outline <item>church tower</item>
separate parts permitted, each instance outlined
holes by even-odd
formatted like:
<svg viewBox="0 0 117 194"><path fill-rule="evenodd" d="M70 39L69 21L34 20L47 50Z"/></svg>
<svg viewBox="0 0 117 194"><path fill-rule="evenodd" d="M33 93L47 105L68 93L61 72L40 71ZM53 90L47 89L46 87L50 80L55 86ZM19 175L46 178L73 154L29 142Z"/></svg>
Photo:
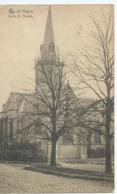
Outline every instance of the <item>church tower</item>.
<svg viewBox="0 0 117 194"><path fill-rule="evenodd" d="M43 82L43 75L40 70L41 69L39 69L41 65L42 65L48 69L48 70L52 68L53 64L57 63L56 62L56 54L55 50L54 35L53 28L52 17L51 8L49 5L49 8L48 13L46 26L44 36L43 44L40 45L40 59L36 62L35 66L36 72L36 92L39 91L39 84L37 83L42 82Z"/></svg>

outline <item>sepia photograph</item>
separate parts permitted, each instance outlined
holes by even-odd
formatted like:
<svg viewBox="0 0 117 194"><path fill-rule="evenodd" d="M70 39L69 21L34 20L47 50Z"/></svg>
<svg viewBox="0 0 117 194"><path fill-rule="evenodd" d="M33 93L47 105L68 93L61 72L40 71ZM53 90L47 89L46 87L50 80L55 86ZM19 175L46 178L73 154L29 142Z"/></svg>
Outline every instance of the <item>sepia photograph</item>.
<svg viewBox="0 0 117 194"><path fill-rule="evenodd" d="M114 185L114 86L114 40L115 42L114 33L115 28L114 19L114 4L69 4L25 5L1 5L0 6L0 105L0 193L69 193L113 193L115 188Z"/></svg>

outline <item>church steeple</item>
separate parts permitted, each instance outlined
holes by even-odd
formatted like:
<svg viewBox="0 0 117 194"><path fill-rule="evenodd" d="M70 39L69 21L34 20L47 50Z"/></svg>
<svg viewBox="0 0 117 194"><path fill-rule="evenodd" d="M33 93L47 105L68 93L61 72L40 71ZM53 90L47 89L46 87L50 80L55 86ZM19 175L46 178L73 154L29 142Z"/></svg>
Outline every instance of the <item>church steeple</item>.
<svg viewBox="0 0 117 194"><path fill-rule="evenodd" d="M51 8L49 5L49 8L48 13L46 26L45 31L43 43L40 47L40 61L39 59L36 63L35 61L36 77L36 92L39 91L40 91L39 84L37 83L43 83L45 78L44 79L44 75L40 69L41 69L40 63L42 65L43 65L47 72L49 73L52 68L54 72L55 71L56 61L56 56L54 40L54 34L53 30L52 17Z"/></svg>
<svg viewBox="0 0 117 194"><path fill-rule="evenodd" d="M50 44L50 43L54 43L54 37L53 26L52 19L51 6L49 6L49 8L47 20L45 31L44 38L44 44L47 48Z"/></svg>
<svg viewBox="0 0 117 194"><path fill-rule="evenodd" d="M56 53L55 55L55 50L54 37L53 26L52 19L51 6L49 6L48 14L47 18L46 29L45 27L44 41L42 45L40 46L41 54L41 60L46 60L55 59Z"/></svg>

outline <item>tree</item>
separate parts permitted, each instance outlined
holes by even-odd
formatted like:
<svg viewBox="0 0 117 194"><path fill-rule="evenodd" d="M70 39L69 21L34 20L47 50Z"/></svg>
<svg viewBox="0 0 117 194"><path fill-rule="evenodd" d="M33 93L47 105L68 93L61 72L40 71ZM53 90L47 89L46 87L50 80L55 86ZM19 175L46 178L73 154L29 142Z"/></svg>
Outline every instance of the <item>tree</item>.
<svg viewBox="0 0 117 194"><path fill-rule="evenodd" d="M105 158L106 156L105 165L105 170L107 173L111 173L112 171L111 156L111 141L114 133L112 128L111 130L112 113L113 99L114 76L114 66L114 45L113 47L114 42L113 37L114 37L113 26L113 15L112 11L106 16L103 12L104 25L100 24L97 20L93 19L93 23L95 31L91 33L92 43L90 50L89 48L90 52L84 49L80 50L80 57L77 58L78 60L74 62L74 68L73 72L76 77L80 80L80 84L81 84L83 88L84 86L91 90L96 96L99 99L103 106L103 110L100 110L100 115L103 112L104 119L103 122L105 129L105 135L106 149Z"/></svg>
<svg viewBox="0 0 117 194"><path fill-rule="evenodd" d="M72 126L73 126L74 120L72 116L73 116L73 106L74 96L72 96L72 92L70 87L68 83L66 83L66 80L64 70L64 63L60 62L61 61L58 59L54 60L51 60L37 61L36 64L38 66L37 73L38 74L36 82L36 92L32 94L32 99L31 99L26 96L22 94L23 98L27 101L27 103L31 104L33 108L32 111L27 111L22 113L23 118L29 120L28 125L23 128L22 127L18 133L21 133L26 132L26 134L30 133L33 128L31 130L31 126L37 125L38 127L38 132L41 131L41 133L45 136L41 137L51 141L51 166L56 166L56 148L57 142L62 135L63 134Z"/></svg>

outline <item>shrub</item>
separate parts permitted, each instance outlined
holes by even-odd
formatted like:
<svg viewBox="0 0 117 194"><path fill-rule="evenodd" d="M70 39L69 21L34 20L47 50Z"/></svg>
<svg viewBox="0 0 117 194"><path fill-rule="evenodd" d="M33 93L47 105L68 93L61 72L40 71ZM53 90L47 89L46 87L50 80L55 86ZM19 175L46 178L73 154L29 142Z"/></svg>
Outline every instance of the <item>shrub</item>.
<svg viewBox="0 0 117 194"><path fill-rule="evenodd" d="M87 150L88 157L91 158L96 158L105 157L105 149L101 147L97 147L99 148L93 149L91 148Z"/></svg>
<svg viewBox="0 0 117 194"><path fill-rule="evenodd" d="M47 162L47 157L43 151L39 147L36 143L28 143L24 142L26 143L14 143L12 144L7 148L1 151L0 155L0 159L11 161L15 161L28 162Z"/></svg>

